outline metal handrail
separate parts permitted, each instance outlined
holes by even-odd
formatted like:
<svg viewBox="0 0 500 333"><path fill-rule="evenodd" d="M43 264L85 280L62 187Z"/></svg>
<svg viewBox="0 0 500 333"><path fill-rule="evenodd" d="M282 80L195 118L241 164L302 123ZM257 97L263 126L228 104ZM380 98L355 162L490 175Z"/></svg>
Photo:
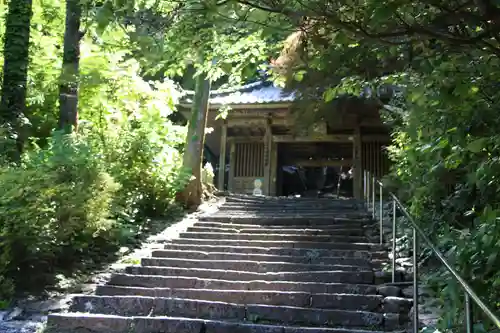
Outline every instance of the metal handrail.
<svg viewBox="0 0 500 333"><path fill-rule="evenodd" d="M419 332L418 319L419 315L418 310L418 266L417 259L418 241L420 237L438 258L459 284L465 292L465 309L466 329L467 333L473 333L473 316L471 298L477 305L499 329L500 327L500 319L493 312L480 298L469 285L447 261L443 255L432 243L415 221L401 202L394 193L388 192L393 202L392 227L392 282L395 283L396 259L396 234L397 228L396 219L396 215L398 208L410 223L413 231L413 245L412 243L413 254L413 333ZM378 185L380 202L379 217L380 244L383 244L383 194L384 184L369 172L364 170L364 197L368 208L372 202L372 217L376 219L375 205L376 185Z"/></svg>

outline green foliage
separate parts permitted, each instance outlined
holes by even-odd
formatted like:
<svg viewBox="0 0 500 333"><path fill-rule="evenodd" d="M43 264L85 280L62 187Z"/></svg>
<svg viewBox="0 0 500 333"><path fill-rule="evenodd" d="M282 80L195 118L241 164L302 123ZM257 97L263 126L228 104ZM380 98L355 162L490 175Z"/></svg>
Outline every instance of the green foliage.
<svg viewBox="0 0 500 333"><path fill-rule="evenodd" d="M0 183L3 189L0 199L0 243L1 251L0 270L5 278L11 278L18 288L29 289L34 286L42 286L52 282L55 273L60 270L69 268L75 263L86 257L94 250L95 240L102 236L112 228L113 222L109 220L111 203L118 186L104 169L104 163L83 138L62 137L57 135L46 149L32 151L26 155L22 166L12 167L3 167L0 173ZM1 292L7 293L12 290L8 289Z"/></svg>
<svg viewBox="0 0 500 333"><path fill-rule="evenodd" d="M400 84L410 87L402 98L393 102L405 111L399 114L393 113L389 115L396 120L395 143L390 151L395 162L394 174L401 186L400 194L407 202L427 232L446 254L448 259L490 306L498 309L497 301L500 295L500 274L497 268L500 262L497 249L500 244L500 231L498 225L500 198L497 180L500 169L498 156L500 149L498 133L499 119L497 115L500 98L496 88L499 72L491 69L498 65L498 59L491 58L486 62L482 61L479 53L475 58L468 54L459 54L448 57L447 61L436 61L417 73L389 78ZM463 290L444 269L440 269L431 276L430 283L440 295L446 315L441 324L446 328L463 319ZM483 312L477 311L476 315L481 318Z"/></svg>
<svg viewBox="0 0 500 333"><path fill-rule="evenodd" d="M138 61L130 58L132 42L128 33L113 23L97 38L91 28L81 44L79 108L80 128L72 137L52 132L58 120L58 93L64 13L60 2L50 0L34 4L31 54L26 115L31 125L29 134L31 139L20 165L7 165L0 162L0 215L0 300L8 300L15 291L41 289L56 282L58 274L66 275L81 269L85 270L114 257L120 247L134 247L142 237L154 228L165 226L166 221L156 222L150 218L169 217L181 211L173 202L176 192L183 188L187 176L181 169L181 150L185 137L185 128L173 124L168 118L173 112L178 95L176 86L170 80L146 82L139 74L143 71ZM0 133L0 147L10 147L14 144L10 137Z"/></svg>

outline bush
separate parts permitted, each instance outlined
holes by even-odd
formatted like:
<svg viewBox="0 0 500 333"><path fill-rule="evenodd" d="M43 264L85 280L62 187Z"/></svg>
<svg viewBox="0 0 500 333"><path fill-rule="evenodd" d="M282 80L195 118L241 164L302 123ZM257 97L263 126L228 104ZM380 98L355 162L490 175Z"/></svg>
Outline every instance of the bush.
<svg viewBox="0 0 500 333"><path fill-rule="evenodd" d="M59 135L54 138L50 146L46 149L28 153L22 166L14 167L3 167L0 171L0 186L3 190L0 194L0 271L4 278L0 283L4 297L12 292L8 278L13 280L17 288L28 289L52 283L55 274L66 271L90 254L94 242L98 237L112 229L114 223L109 219L112 199L119 187L104 169L103 163L84 140L73 137L66 137Z"/></svg>
<svg viewBox="0 0 500 333"><path fill-rule="evenodd" d="M187 178L181 170L182 161L179 149L185 141L185 127L173 125L167 118L174 110L177 94L174 82L147 82L140 76L141 70L139 62L128 58L126 50L112 52L88 34L82 39L80 65L79 117L80 121L77 135L65 136L51 131L57 125L58 111L58 90L61 63L53 60L59 40L64 30L50 29L55 35L35 31L34 46L30 49L37 54L30 66L26 116L30 125L28 136L40 147L30 147L23 157L22 165L4 166L0 157L0 280L0 300L9 298L15 290L38 289L53 283L57 274L67 275L76 268L93 268L94 264L115 255L119 247L134 245L154 227L163 227L165 222L153 224L149 217L166 216L180 211L173 201L176 192L181 189ZM101 38L111 38L116 45L127 45L129 35L120 29L109 29ZM4 131L0 131L0 148L3 153L16 143ZM64 10L47 23L57 28L64 20ZM48 2L43 9L58 12L60 5ZM46 21L36 7L33 22Z"/></svg>
<svg viewBox="0 0 500 333"><path fill-rule="evenodd" d="M499 62L486 63L480 57L472 61L469 55L463 54L445 60L437 66L431 66L425 75L403 75L399 86L405 87L405 93L392 102L402 110L388 113L394 126L393 131L394 143L391 149L391 154L394 161L393 174L399 186L399 195L403 199L423 230L446 257L449 262L491 309L499 309L500 287L500 257L497 250L500 245L500 195L498 179L500 172L500 145L498 107L500 100L497 71L491 69ZM444 311L441 320L441 328L446 329L463 320L464 299L462 288L441 264L429 278L429 283L439 297ZM483 311L477 311L476 320L483 319Z"/></svg>

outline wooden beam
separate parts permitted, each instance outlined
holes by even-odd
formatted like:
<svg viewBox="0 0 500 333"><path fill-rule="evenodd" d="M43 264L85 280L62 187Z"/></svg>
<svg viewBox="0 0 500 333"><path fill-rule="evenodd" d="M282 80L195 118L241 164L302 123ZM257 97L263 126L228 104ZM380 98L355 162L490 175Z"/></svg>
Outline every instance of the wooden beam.
<svg viewBox="0 0 500 333"><path fill-rule="evenodd" d="M272 125L277 126L292 126L295 124L295 120L291 117L287 116L283 117L273 117L272 120Z"/></svg>
<svg viewBox="0 0 500 333"><path fill-rule="evenodd" d="M378 134L365 134L367 135L362 134L361 137L361 142L376 142L391 143L392 141L392 139L390 135Z"/></svg>
<svg viewBox="0 0 500 333"><path fill-rule="evenodd" d="M227 135L227 124L228 123L224 122L221 131L220 153L219 160L219 165L218 184L218 188L220 191L224 191L225 176L226 164L226 157Z"/></svg>
<svg viewBox="0 0 500 333"><path fill-rule="evenodd" d="M297 160L293 161L293 159L290 164L291 164L304 167L323 167L327 166L330 167L351 166L353 162L352 159L345 159L343 160Z"/></svg>
<svg viewBox="0 0 500 333"><path fill-rule="evenodd" d="M233 118L227 119L228 127L252 127L257 126L265 128L267 124L267 120L261 116L262 117L249 117Z"/></svg>
<svg viewBox="0 0 500 333"><path fill-rule="evenodd" d="M262 142L264 141L264 137L262 136L228 136L227 139L230 142L234 143L235 142L242 143L249 142L247 143L254 142Z"/></svg>
<svg viewBox="0 0 500 333"><path fill-rule="evenodd" d="M348 143L352 142L354 136L350 135L339 134L341 135L329 135L307 136L301 137L290 135L273 135L273 141L279 143L307 142L329 142Z"/></svg>

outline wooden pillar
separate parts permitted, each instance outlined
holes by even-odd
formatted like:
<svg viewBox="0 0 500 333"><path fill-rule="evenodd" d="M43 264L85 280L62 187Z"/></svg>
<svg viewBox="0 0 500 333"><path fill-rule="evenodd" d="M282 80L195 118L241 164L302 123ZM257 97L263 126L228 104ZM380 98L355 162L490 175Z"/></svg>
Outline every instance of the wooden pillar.
<svg viewBox="0 0 500 333"><path fill-rule="evenodd" d="M230 148L230 167L229 172L228 187L228 191L233 193L234 189L235 167L235 152L235 143L231 141Z"/></svg>
<svg viewBox="0 0 500 333"><path fill-rule="evenodd" d="M271 179L271 163L272 141L272 132L270 119L267 120L265 133L264 140L264 178L263 191L265 195L270 195Z"/></svg>
<svg viewBox="0 0 500 333"><path fill-rule="evenodd" d="M270 174L270 188L269 192L271 196L276 196L277 194L277 172L278 164L277 166L278 160L278 144L273 141L271 141L271 153Z"/></svg>
<svg viewBox="0 0 500 333"><path fill-rule="evenodd" d="M363 173L362 168L362 148L361 133L359 123L355 127L353 138L353 167L354 171L353 176L353 187L354 197L361 200L363 197L363 192L362 185L363 187L362 178Z"/></svg>
<svg viewBox="0 0 500 333"><path fill-rule="evenodd" d="M227 135L227 123L225 120L224 123L222 127L221 136L220 148L219 165L218 184L218 188L220 191L224 191L225 176L226 166L226 157Z"/></svg>

